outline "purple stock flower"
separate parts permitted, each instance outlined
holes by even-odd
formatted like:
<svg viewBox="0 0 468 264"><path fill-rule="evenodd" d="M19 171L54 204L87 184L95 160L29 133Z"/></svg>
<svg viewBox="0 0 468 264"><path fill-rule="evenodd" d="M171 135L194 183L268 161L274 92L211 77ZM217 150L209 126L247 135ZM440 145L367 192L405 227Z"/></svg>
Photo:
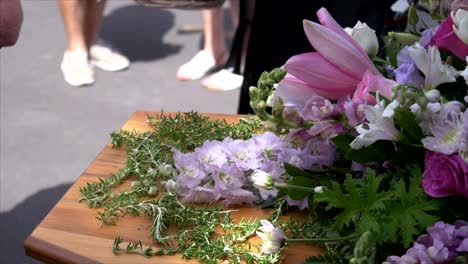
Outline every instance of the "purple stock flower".
<svg viewBox="0 0 468 264"><path fill-rule="evenodd" d="M228 152L226 147L229 141L225 142L215 141L205 141L202 147L195 149L195 152L200 161L205 167L209 171L215 170L217 168L221 168L227 161ZM212 168L213 165L216 168Z"/></svg>
<svg viewBox="0 0 468 264"><path fill-rule="evenodd" d="M212 177L215 183L215 189L222 192L232 188L239 188L243 186L245 181L245 177L243 172L235 166L231 166L225 163L220 169L212 173Z"/></svg>
<svg viewBox="0 0 468 264"><path fill-rule="evenodd" d="M263 157L268 158L274 160L276 160L279 153L279 152L287 146L283 139L271 132L266 132L266 133L259 135L254 135L252 138L254 141L258 149Z"/></svg>
<svg viewBox="0 0 468 264"><path fill-rule="evenodd" d="M331 101L321 96L317 95L312 95L306 102L302 110L301 109L301 114L304 119L305 120L320 121L325 119L329 119L334 114L334 106Z"/></svg>
<svg viewBox="0 0 468 264"><path fill-rule="evenodd" d="M183 189L189 189L193 188L201 183L207 176L206 172L204 171L203 167L195 155L191 153L184 154L177 150L174 150L174 156L175 166L178 170L178 173L175 178L179 186Z"/></svg>
<svg viewBox="0 0 468 264"><path fill-rule="evenodd" d="M300 210L304 210L304 209L308 208L308 201L309 201L308 197L305 198L301 200L295 200L288 197L287 200L288 205L293 206L297 206Z"/></svg>
<svg viewBox="0 0 468 264"><path fill-rule="evenodd" d="M256 147L255 142L252 140L240 141L242 140L235 140L229 144L229 150L231 154L229 156L230 161L234 162L238 168L243 170L256 169L260 166L261 159L259 158L258 151Z"/></svg>
<svg viewBox="0 0 468 264"><path fill-rule="evenodd" d="M422 87L424 84L424 79L421 75L416 65L409 54L408 47L405 47L398 52L397 58L398 68L394 71L396 78L397 83L410 83L418 87Z"/></svg>
<svg viewBox="0 0 468 264"><path fill-rule="evenodd" d="M184 202L207 203L213 203L218 200L221 196L221 195L207 184L203 186L198 186L194 188L189 190L186 194L183 199Z"/></svg>
<svg viewBox="0 0 468 264"><path fill-rule="evenodd" d="M365 118L364 104L359 103L355 102L348 98L347 100L343 102L344 111L346 116L348 119L348 125L352 127L354 127L363 122Z"/></svg>
<svg viewBox="0 0 468 264"><path fill-rule="evenodd" d="M257 200L257 196L255 196L252 192L239 188L233 188L235 189L230 189L224 193L223 192L223 196L225 199L222 203L223 206L227 206L241 204L246 204L250 205L254 203L253 202Z"/></svg>
<svg viewBox="0 0 468 264"><path fill-rule="evenodd" d="M308 141L303 148L303 152L300 157L304 162L304 167L307 169L313 169L322 168L325 166L331 166L336 159L337 158L336 149L335 145L327 140L324 140L318 137L314 137L314 138Z"/></svg>
<svg viewBox="0 0 468 264"><path fill-rule="evenodd" d="M435 28L428 28L430 29L426 29L422 32L421 37L419 41L419 43L422 47L427 48L431 42L432 40L433 35L435 32Z"/></svg>
<svg viewBox="0 0 468 264"><path fill-rule="evenodd" d="M432 226L427 228L428 234L422 235L413 243L413 247L407 250L406 254L400 257L398 256L392 256L388 257L385 263L390 264L402 264L413 263L417 264L422 263L431 263L438 264L453 263L459 253L466 253L468 250L466 243L468 235L468 222L457 220L454 225L449 224L439 221Z"/></svg>

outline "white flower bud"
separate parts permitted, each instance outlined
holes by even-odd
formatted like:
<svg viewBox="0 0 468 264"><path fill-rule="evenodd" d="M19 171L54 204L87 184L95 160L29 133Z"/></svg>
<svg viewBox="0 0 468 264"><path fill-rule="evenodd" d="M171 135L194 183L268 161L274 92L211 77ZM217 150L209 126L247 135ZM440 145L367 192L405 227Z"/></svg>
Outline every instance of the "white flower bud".
<svg viewBox="0 0 468 264"><path fill-rule="evenodd" d="M454 13L452 10L451 15L454 24L452 26L454 32L458 37L464 44L468 45L468 11L467 11L463 9L459 9Z"/></svg>
<svg viewBox="0 0 468 264"><path fill-rule="evenodd" d="M268 190L273 188L274 182L273 176L272 176L264 171L260 170L255 170L252 174L251 179L255 187L266 189Z"/></svg>
<svg viewBox="0 0 468 264"><path fill-rule="evenodd" d="M370 57L375 57L377 54L379 46L377 37L375 31L369 27L366 23L361 23L359 20L356 25L352 28L345 28L345 31L359 44Z"/></svg>
<svg viewBox="0 0 468 264"><path fill-rule="evenodd" d="M429 102L438 102L440 99L440 93L437 89L433 89L428 91L425 93L425 96Z"/></svg>
<svg viewBox="0 0 468 264"><path fill-rule="evenodd" d="M314 188L314 192L317 193L322 193L324 188L322 187L324 186L317 186Z"/></svg>
<svg viewBox="0 0 468 264"><path fill-rule="evenodd" d="M156 196L156 195L158 192L158 190L156 186L151 186L147 192L148 196Z"/></svg>
<svg viewBox="0 0 468 264"><path fill-rule="evenodd" d="M165 187L167 192L170 193L177 192L178 184L173 180L169 180L165 182Z"/></svg>
<svg viewBox="0 0 468 264"><path fill-rule="evenodd" d="M270 222L267 220L259 220L262 225L256 233L262 240L262 252L268 254L272 254L278 252L282 247L285 236L283 232L280 228L276 227Z"/></svg>
<svg viewBox="0 0 468 264"><path fill-rule="evenodd" d="M159 167L159 171L158 175L162 177L167 177L171 176L173 171L173 167L170 165L168 164L164 164Z"/></svg>

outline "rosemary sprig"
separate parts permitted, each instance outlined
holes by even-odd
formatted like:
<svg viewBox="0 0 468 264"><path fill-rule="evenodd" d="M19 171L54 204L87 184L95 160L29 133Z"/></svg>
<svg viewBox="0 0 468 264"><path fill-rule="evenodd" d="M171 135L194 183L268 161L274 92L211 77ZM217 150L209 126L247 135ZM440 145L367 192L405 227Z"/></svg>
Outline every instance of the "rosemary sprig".
<svg viewBox="0 0 468 264"><path fill-rule="evenodd" d="M128 242L125 248L120 247L124 241L119 236L114 240L113 251L116 255L122 252L142 255L146 257L181 253L184 258L197 260L203 263L218 263L224 261L231 263L276 263L279 259L280 254L266 255L251 252L256 247L249 244L249 238L253 236L258 226L258 220L242 220L237 224L230 218L230 212L215 206L205 206L183 205L173 193L162 194L158 199L148 199L148 196L154 196L160 181L171 179L173 167L172 148L184 152L190 151L200 146L207 140L222 140L226 137L237 139L246 139L261 130L261 122L254 118L241 119L239 123L229 124L223 120L212 120L193 112L168 116L161 113L154 117L148 116L148 123L155 130L143 133L125 131L113 132L111 136L113 147L124 147L128 158L125 168L107 178L101 178L97 183L89 183L79 190L83 196L81 200L87 202L90 207L101 208L97 218L104 224L114 224L117 219L128 214L144 216L151 220L150 235L159 246L144 248L141 242ZM132 183L132 189L115 194L112 189L129 176L137 178Z"/></svg>

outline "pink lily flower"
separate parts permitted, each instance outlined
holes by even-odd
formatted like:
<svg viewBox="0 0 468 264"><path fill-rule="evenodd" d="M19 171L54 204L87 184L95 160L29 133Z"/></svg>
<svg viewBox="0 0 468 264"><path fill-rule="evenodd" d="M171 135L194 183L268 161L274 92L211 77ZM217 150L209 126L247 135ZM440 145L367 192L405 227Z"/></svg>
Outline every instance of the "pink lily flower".
<svg viewBox="0 0 468 264"><path fill-rule="evenodd" d="M345 31L333 18L325 8L321 8L317 13L320 24L305 20L303 22L306 35L310 43L315 48L316 52L305 53L291 57L286 63L284 67L290 75L285 81L287 85L280 83L278 92L284 95L289 93L281 90L287 89L292 87L294 83L300 83L301 87L295 90L295 96L297 99L299 90L306 96L313 92L328 99L336 100L345 96L352 96L365 73L368 73L379 77L384 78L379 72L367 55L365 51ZM282 97L283 101L288 102L287 95L286 98ZM306 92L304 86L308 88Z"/></svg>

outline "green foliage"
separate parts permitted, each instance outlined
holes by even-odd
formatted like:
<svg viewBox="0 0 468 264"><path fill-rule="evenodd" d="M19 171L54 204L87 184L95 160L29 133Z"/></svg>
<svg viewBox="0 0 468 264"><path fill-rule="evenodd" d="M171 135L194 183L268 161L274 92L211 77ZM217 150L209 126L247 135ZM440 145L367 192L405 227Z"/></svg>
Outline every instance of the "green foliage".
<svg viewBox="0 0 468 264"><path fill-rule="evenodd" d="M372 232L378 244L386 242L396 242L401 241L405 247L408 247L416 235L420 234L427 227L435 223L439 219L430 213L438 211L439 203L429 198L424 192L421 186L421 172L419 168L414 167L401 174L405 176L391 185L390 189L383 191L381 181L386 177L376 176L374 172L369 170L366 179L355 179L348 175L343 184L334 183L331 189L315 195L315 201L327 203L326 209L341 209L334 219L336 223L332 226L339 232L344 232L349 229L354 230L358 234L362 234L368 231Z"/></svg>
<svg viewBox="0 0 468 264"><path fill-rule="evenodd" d="M413 113L409 111L405 110L401 108L397 108L396 110L395 108L394 121L395 125L400 128L403 135L411 139L415 142L420 142L420 141L424 136L423 132L416 119L416 115Z"/></svg>
<svg viewBox="0 0 468 264"><path fill-rule="evenodd" d="M384 47L387 58L391 65L396 68L398 67L397 62L397 56L403 45L401 44L395 39L391 37L387 36L386 35L383 39L385 45Z"/></svg>
<svg viewBox="0 0 468 264"><path fill-rule="evenodd" d="M346 259L341 256L343 255L331 253L327 251L323 255L313 256L306 259L302 264L345 264L349 263Z"/></svg>
<svg viewBox="0 0 468 264"><path fill-rule="evenodd" d="M421 187L421 181L422 175L419 168L413 167L410 171L411 176L409 180L409 188L407 189L403 179L397 182L392 188L393 198L387 205L386 211L388 211L386 234L393 243L402 240L404 247L408 247L413 242L413 238L421 233L422 230L436 222L439 218L427 213L437 211L439 207L439 203L433 200L430 200Z"/></svg>
<svg viewBox="0 0 468 264"><path fill-rule="evenodd" d="M356 243L353 252L353 258L351 258L350 263L351 264L371 264L375 263L376 246L371 232L367 231L365 232L364 232Z"/></svg>
<svg viewBox="0 0 468 264"><path fill-rule="evenodd" d="M230 217L230 212L217 207L182 205L176 197L168 192L155 201L147 196L154 195L159 182L170 178L173 164L173 148L186 152L200 146L207 140L222 140L226 137L237 139L247 139L262 128L260 121L254 118L247 118L231 125L223 120L211 120L194 112L173 115L172 117L162 114L147 118L154 131L142 133L123 131L110 133L113 147L124 147L128 158L125 168L107 178L100 178L97 182L89 183L80 189L82 196L81 201L87 202L90 207L100 208L97 218L104 224L114 224L116 220L126 215L142 216L151 219L150 235L160 248L144 247L141 242L128 242L125 248L121 247L123 240L119 237L114 240L113 253L139 254L146 257L181 253L186 259L196 259L203 263L218 263L224 261L231 263L242 263L240 262L269 264L279 261L279 254L264 255L253 254L248 239L255 234L258 224L257 220L246 220L235 224ZM137 178L132 184L132 189L114 193L113 189L129 177ZM222 228L223 234L216 233Z"/></svg>
<svg viewBox="0 0 468 264"><path fill-rule="evenodd" d="M331 190L315 194L315 200L318 202L327 202L327 209L336 208L344 209L335 218L335 222L334 227L338 230L342 230L347 226L355 225L357 234L361 234L366 231L370 231L374 233L379 233L383 229L379 221L378 216L379 212L385 208L385 202L391 199L390 193L383 191L378 191L381 179L381 177L376 177L374 171L368 170L367 180L361 180L353 179L349 174L344 182L344 191L341 184L334 183Z"/></svg>

